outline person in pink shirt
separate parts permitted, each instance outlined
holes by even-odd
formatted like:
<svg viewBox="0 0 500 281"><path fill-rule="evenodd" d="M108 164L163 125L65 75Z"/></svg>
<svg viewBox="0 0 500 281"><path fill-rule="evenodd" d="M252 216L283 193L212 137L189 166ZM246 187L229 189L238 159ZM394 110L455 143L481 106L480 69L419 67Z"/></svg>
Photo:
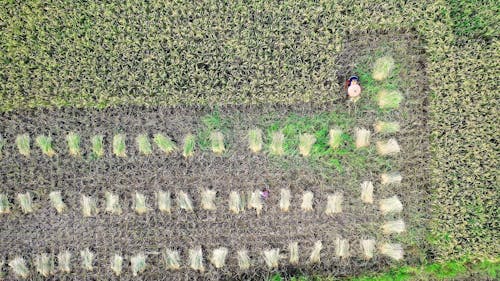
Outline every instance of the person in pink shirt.
<svg viewBox="0 0 500 281"><path fill-rule="evenodd" d="M346 82L344 88L347 92L347 96L348 100L354 103L360 99L362 90L359 82L359 78L356 76L351 76Z"/></svg>

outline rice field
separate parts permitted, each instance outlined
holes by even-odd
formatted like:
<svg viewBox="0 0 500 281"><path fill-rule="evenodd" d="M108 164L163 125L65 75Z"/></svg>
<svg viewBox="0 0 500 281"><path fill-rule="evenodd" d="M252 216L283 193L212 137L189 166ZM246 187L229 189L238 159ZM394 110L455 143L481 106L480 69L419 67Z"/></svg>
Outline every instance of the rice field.
<svg viewBox="0 0 500 281"><path fill-rule="evenodd" d="M492 1L348 1L218 2L204 1L191 2L133 1L104 3L9 1L0 6L0 82L0 280L323 280L430 280L452 278L467 280L497 280L499 273L495 231L498 220L495 147L498 56L497 9ZM346 101L344 83L352 75L358 75L363 93L357 102Z"/></svg>

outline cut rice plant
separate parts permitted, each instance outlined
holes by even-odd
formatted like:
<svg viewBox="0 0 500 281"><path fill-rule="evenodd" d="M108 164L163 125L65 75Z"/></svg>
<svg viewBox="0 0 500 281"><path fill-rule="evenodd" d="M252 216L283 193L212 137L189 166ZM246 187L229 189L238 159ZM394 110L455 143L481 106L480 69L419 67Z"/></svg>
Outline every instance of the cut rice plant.
<svg viewBox="0 0 500 281"><path fill-rule="evenodd" d="M217 208L215 204L216 192L215 190L208 189L201 191L201 205L202 209L212 211L216 210Z"/></svg>
<svg viewBox="0 0 500 281"><path fill-rule="evenodd" d="M281 197L280 198L280 207L281 211L286 212L288 212L290 207L290 205L291 193L289 189L281 189L280 192Z"/></svg>
<svg viewBox="0 0 500 281"><path fill-rule="evenodd" d="M271 143L269 147L269 151L271 155L273 155L280 156L284 154L284 134L281 132L273 132L271 136Z"/></svg>
<svg viewBox="0 0 500 281"><path fill-rule="evenodd" d="M336 256L342 258L347 258L349 255L349 243L347 239L343 239L337 238L335 242L335 244Z"/></svg>
<svg viewBox="0 0 500 281"><path fill-rule="evenodd" d="M167 155L168 155L175 151L177 148L176 144L172 140L171 138L158 133L159 134L155 134L153 140L161 151L162 151Z"/></svg>
<svg viewBox="0 0 500 281"><path fill-rule="evenodd" d="M403 98L402 94L398 91L381 90L378 94L377 96L377 100L378 104L381 109L394 109L399 108L400 104L403 99Z"/></svg>
<svg viewBox="0 0 500 281"><path fill-rule="evenodd" d="M167 269L172 270L179 270L180 268L180 255L178 251L176 250L166 249L163 256L166 266Z"/></svg>
<svg viewBox="0 0 500 281"><path fill-rule="evenodd" d="M63 251L59 253L57 257L57 260L59 271L66 273L70 273L71 271L71 265L70 267L71 261L71 253L68 251Z"/></svg>
<svg viewBox="0 0 500 281"><path fill-rule="evenodd" d="M259 189L255 191L250 193L250 197L248 203L248 208L251 209L255 209L257 213L259 216L263 208L263 204L261 198Z"/></svg>
<svg viewBox="0 0 500 281"><path fill-rule="evenodd" d="M119 202L119 195L115 194L111 192L106 191L105 194L105 202L106 200L105 206L105 210L107 213L119 215L122 213L122 209Z"/></svg>
<svg viewBox="0 0 500 281"><path fill-rule="evenodd" d="M405 224L403 220L401 219L398 220L390 221L385 222L382 227L383 233L387 235L390 234L397 233L397 234L401 233L405 231Z"/></svg>
<svg viewBox="0 0 500 281"><path fill-rule="evenodd" d="M378 121L374 126L374 128L377 133L388 134L397 132L400 130L400 126L399 122L388 122Z"/></svg>
<svg viewBox="0 0 500 281"><path fill-rule="evenodd" d="M221 268L225 266L226 258L228 253L228 249L224 247L219 247L221 248L214 249L210 258L210 262L212 263L215 268Z"/></svg>
<svg viewBox="0 0 500 281"><path fill-rule="evenodd" d="M322 248L322 241L316 241L314 245L309 258L309 262L312 264L316 263L320 263L320 256Z"/></svg>
<svg viewBox="0 0 500 281"><path fill-rule="evenodd" d="M393 58L389 56L383 56L385 57L378 58L375 62L373 68L372 76L374 80L381 81L386 79L390 76L391 72L393 69L395 64Z"/></svg>
<svg viewBox="0 0 500 281"><path fill-rule="evenodd" d="M398 172L393 172L389 173L383 173L381 176L381 184L385 185L388 184L397 184L401 183L402 179L402 177L400 173Z"/></svg>
<svg viewBox="0 0 500 281"><path fill-rule="evenodd" d="M236 191L231 191L229 197L229 210L235 214L239 214L240 212L244 211L244 203L241 198L239 193Z"/></svg>
<svg viewBox="0 0 500 281"><path fill-rule="evenodd" d="M30 136L27 134L21 134L16 137L16 144L20 154L24 156L29 157L30 155L30 141L31 143Z"/></svg>
<svg viewBox="0 0 500 281"><path fill-rule="evenodd" d="M327 201L327 205L325 210L325 214L330 215L331 215L343 212L342 211L342 207L343 195L340 193L335 193L337 194L329 195L328 194Z"/></svg>
<svg viewBox="0 0 500 281"><path fill-rule="evenodd" d="M343 139L342 138L342 130L338 129L330 129L329 134L329 145L332 149L336 149L339 148L342 143Z"/></svg>
<svg viewBox="0 0 500 281"><path fill-rule="evenodd" d="M139 214L143 214L149 211L149 207L147 206L146 199L145 195L141 193L137 192L135 192L134 197L134 210Z"/></svg>
<svg viewBox="0 0 500 281"><path fill-rule="evenodd" d="M267 266L271 269L277 268L279 265L279 261L281 257L280 254L280 249L278 248L275 249L265 250L264 249L263 254L264 260Z"/></svg>
<svg viewBox="0 0 500 281"><path fill-rule="evenodd" d="M85 195L82 195L81 199L82 213L84 217L89 217L97 215L99 211L97 207L97 203L96 199Z"/></svg>
<svg viewBox="0 0 500 281"><path fill-rule="evenodd" d="M391 213L399 213L403 210L403 206L401 202L397 196L394 196L389 198L380 200L379 206L382 213L384 215Z"/></svg>
<svg viewBox="0 0 500 281"><path fill-rule="evenodd" d="M169 191L165 192L166 191L159 191L157 194L157 200L158 208L161 212L166 213L171 213L171 195Z"/></svg>
<svg viewBox="0 0 500 281"><path fill-rule="evenodd" d="M35 267L38 273L43 276L47 277L52 274L54 274L54 261L48 254L44 253L35 257L34 262Z"/></svg>
<svg viewBox="0 0 500 281"><path fill-rule="evenodd" d="M93 269L94 258L95 256L93 252L92 252L87 248L81 251L80 252L81 260L81 264L83 268L84 269L90 271L94 270Z"/></svg>
<svg viewBox="0 0 500 281"><path fill-rule="evenodd" d="M360 148L369 146L370 142L370 131L366 129L362 128L356 128L355 131L355 142L356 148Z"/></svg>
<svg viewBox="0 0 500 281"><path fill-rule="evenodd" d="M110 267L113 272L116 276L120 276L122 272L123 264L123 258L122 256L118 254L114 254L114 255L111 259Z"/></svg>
<svg viewBox="0 0 500 281"><path fill-rule="evenodd" d="M6 214L10 213L10 203L9 203L7 195L3 194L0 194L0 214Z"/></svg>
<svg viewBox="0 0 500 281"><path fill-rule="evenodd" d="M29 270L23 257L17 257L15 258L9 262L9 265L14 273L17 277L26 278L29 276Z"/></svg>
<svg viewBox="0 0 500 281"><path fill-rule="evenodd" d="M137 276L138 274L143 272L146 268L146 256L142 253L140 253L132 257L131 258L131 268L133 276Z"/></svg>
<svg viewBox="0 0 500 281"><path fill-rule="evenodd" d="M314 211L313 210L313 202L314 196L313 192L309 191L305 191L307 192L304 192L302 198L301 209L306 212Z"/></svg>
<svg viewBox="0 0 500 281"><path fill-rule="evenodd" d="M49 157L51 157L55 155L56 154L52 146L52 138L49 136L40 135L36 137L35 141L39 148L41 149L42 153Z"/></svg>
<svg viewBox="0 0 500 281"><path fill-rule="evenodd" d="M249 256L247 250L241 250L237 252L238 265L241 270L246 270L250 268L251 264Z"/></svg>
<svg viewBox="0 0 500 281"><path fill-rule="evenodd" d="M99 158L103 156L104 154L104 142L103 144L104 139L103 135L96 135L91 138L92 150L92 155L97 158Z"/></svg>
<svg viewBox="0 0 500 281"><path fill-rule="evenodd" d="M363 181L365 182L361 183L361 198L362 202L370 204L374 203L373 202L373 188L374 190L373 183L370 181Z"/></svg>
<svg viewBox="0 0 500 281"><path fill-rule="evenodd" d="M299 263L299 249L298 242L290 242L288 246L289 250L289 260L290 264L294 265L298 265Z"/></svg>
<svg viewBox="0 0 500 281"><path fill-rule="evenodd" d="M25 192L27 193L21 194L22 193L17 194L17 199L23 213L25 214L32 213L33 211L33 205L31 195L29 192Z"/></svg>
<svg viewBox="0 0 500 281"><path fill-rule="evenodd" d="M177 194L176 198L177 200L177 204L179 207L179 208L189 212L192 212L193 210L193 206L192 201L189 196L188 194L183 191L179 191Z"/></svg>
<svg viewBox="0 0 500 281"><path fill-rule="evenodd" d="M74 132L71 132L67 134L66 139L68 147L69 153L72 156L79 156L81 155L80 146L81 139L79 135Z"/></svg>
<svg viewBox="0 0 500 281"><path fill-rule="evenodd" d="M361 247L363 254L364 258L368 260L373 258L374 254L375 246L375 240L373 239L362 239L360 243L361 243Z"/></svg>
<svg viewBox="0 0 500 281"><path fill-rule="evenodd" d="M299 152L302 156L306 157L310 156L311 151L312 147L316 141L316 137L314 135L310 134L301 134L299 138Z"/></svg>
<svg viewBox="0 0 500 281"><path fill-rule="evenodd" d="M126 142L126 136L123 134L115 134L113 138L113 153L118 157L127 157L126 150L126 145L125 140Z"/></svg>
<svg viewBox="0 0 500 281"><path fill-rule="evenodd" d="M381 245L379 249L380 253L391 258L395 260L399 260L403 259L404 255L404 251L402 246L399 244L383 243L385 244Z"/></svg>
<svg viewBox="0 0 500 281"><path fill-rule="evenodd" d="M390 155L394 155L400 152L400 147L396 139L392 138L385 142L377 142L376 147L378 153L383 156Z"/></svg>
<svg viewBox="0 0 500 281"><path fill-rule="evenodd" d="M144 155L148 155L152 154L152 147L148 137L147 134L139 134L136 138L136 144L140 153Z"/></svg>
<svg viewBox="0 0 500 281"><path fill-rule="evenodd" d="M225 152L224 137L224 136L221 132L217 131L210 133L211 148L214 153L219 155Z"/></svg>
<svg viewBox="0 0 500 281"><path fill-rule="evenodd" d="M196 270L202 272L205 270L203 262L203 255L201 247L196 247L198 248L190 249L189 249L188 253L189 263L190 267L194 270Z"/></svg>
<svg viewBox="0 0 500 281"><path fill-rule="evenodd" d="M186 158L190 157L194 155L195 143L195 136L191 134L189 134L185 136L183 144L183 156Z"/></svg>
<svg viewBox="0 0 500 281"><path fill-rule="evenodd" d="M249 148L253 153L257 153L261 151L262 150L263 142L262 134L262 130L261 130L257 128L255 129L253 129L249 130L248 136Z"/></svg>
<svg viewBox="0 0 500 281"><path fill-rule="evenodd" d="M67 207L65 203L63 202L61 192L59 191L53 191L49 193L49 198L53 206L57 211L58 213L62 213Z"/></svg>

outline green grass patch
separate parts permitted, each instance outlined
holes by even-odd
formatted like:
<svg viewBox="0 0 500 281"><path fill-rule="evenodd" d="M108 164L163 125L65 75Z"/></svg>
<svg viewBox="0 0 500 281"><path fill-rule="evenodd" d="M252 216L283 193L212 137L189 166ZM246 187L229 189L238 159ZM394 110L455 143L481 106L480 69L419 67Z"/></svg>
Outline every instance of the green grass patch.
<svg viewBox="0 0 500 281"><path fill-rule="evenodd" d="M70 132L66 137L68 147L70 155L75 156L80 156L81 152L80 151L80 145L81 139L79 135L73 132Z"/></svg>
<svg viewBox="0 0 500 281"><path fill-rule="evenodd" d="M36 137L35 141L39 148L41 149L42 153L49 157L51 157L55 155L56 154L52 146L52 138L49 136L48 136L41 135Z"/></svg>
<svg viewBox="0 0 500 281"><path fill-rule="evenodd" d="M153 140L161 151L162 151L167 155L171 154L173 152L177 149L177 147L174 141L169 137L158 133L159 134L155 134Z"/></svg>
<svg viewBox="0 0 500 281"><path fill-rule="evenodd" d="M93 158L99 158L103 156L104 154L104 142L103 144L104 139L103 135L96 135L91 138L92 151L91 156Z"/></svg>
<svg viewBox="0 0 500 281"><path fill-rule="evenodd" d="M136 137L136 143L140 153L144 155L148 155L152 154L152 147L148 137L147 134L141 134Z"/></svg>
<svg viewBox="0 0 500 281"><path fill-rule="evenodd" d="M186 158L193 156L196 144L196 138L194 135L190 134L189 134L185 136L183 144L183 156Z"/></svg>
<svg viewBox="0 0 500 281"><path fill-rule="evenodd" d="M121 157L127 157L126 150L126 142L125 144L126 136L123 134L115 134L113 138L113 152L116 156Z"/></svg>
<svg viewBox="0 0 500 281"><path fill-rule="evenodd" d="M21 134L16 137L16 141L15 141L19 152L20 154L25 156L28 157L30 156L30 136L27 134Z"/></svg>

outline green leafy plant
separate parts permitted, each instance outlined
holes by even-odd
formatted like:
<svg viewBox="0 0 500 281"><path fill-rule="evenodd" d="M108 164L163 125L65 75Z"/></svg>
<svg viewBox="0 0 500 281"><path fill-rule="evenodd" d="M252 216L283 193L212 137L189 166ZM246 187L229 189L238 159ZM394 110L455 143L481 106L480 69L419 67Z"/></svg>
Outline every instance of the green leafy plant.
<svg viewBox="0 0 500 281"><path fill-rule="evenodd" d="M160 149L162 151L167 155L168 155L175 151L177 148L176 144L168 137L161 134L155 134L153 139L156 144Z"/></svg>
<svg viewBox="0 0 500 281"><path fill-rule="evenodd" d="M51 157L55 155L56 154L52 146L52 138L49 136L39 135L41 136L37 136L35 140L36 143L42 151L42 153L43 153L49 157Z"/></svg>
<svg viewBox="0 0 500 281"><path fill-rule="evenodd" d="M103 144L104 137L101 135L96 135L91 138L92 149L92 154L95 158L99 158L103 156L104 154L104 142Z"/></svg>
<svg viewBox="0 0 500 281"><path fill-rule="evenodd" d="M191 134L189 134L185 136L183 146L183 156L186 158L190 157L194 155L195 143L195 136Z"/></svg>
<svg viewBox="0 0 500 281"><path fill-rule="evenodd" d="M79 135L73 132L70 132L66 137L68 147L70 155L75 156L80 156L81 153L80 148L80 143L81 139Z"/></svg>
<svg viewBox="0 0 500 281"><path fill-rule="evenodd" d="M146 134L141 134L136 137L136 143L138 147L140 153L144 155L150 155L152 152L152 147L148 137Z"/></svg>
<svg viewBox="0 0 500 281"><path fill-rule="evenodd" d="M20 154L25 156L28 157L30 156L30 136L27 134L21 134L16 137L16 144L18 148Z"/></svg>
<svg viewBox="0 0 500 281"><path fill-rule="evenodd" d="M127 157L126 150L126 143L125 145L126 136L123 134L115 134L113 138L113 152L116 156L121 157Z"/></svg>

